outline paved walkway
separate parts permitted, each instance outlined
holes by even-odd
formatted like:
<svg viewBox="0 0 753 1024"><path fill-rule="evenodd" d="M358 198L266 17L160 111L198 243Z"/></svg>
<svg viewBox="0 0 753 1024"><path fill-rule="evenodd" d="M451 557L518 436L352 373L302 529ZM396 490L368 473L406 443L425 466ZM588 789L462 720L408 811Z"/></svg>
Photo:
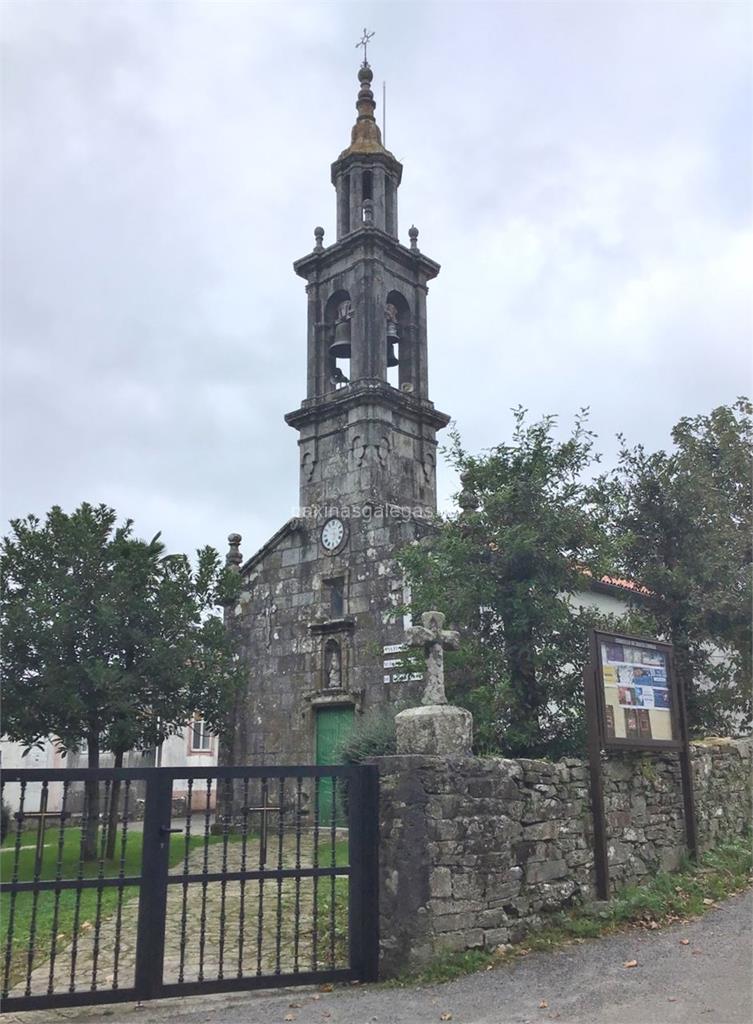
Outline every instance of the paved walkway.
<svg viewBox="0 0 753 1024"><path fill-rule="evenodd" d="M303 1024L427 1024L449 1019L455 1024L539 1024L556 1020L559 1024L748 1024L751 1018L751 927L753 896L750 892L729 900L697 921L653 932L636 929L547 954L534 954L503 967L438 986L392 989L379 986L348 987L321 994L308 989L189 998L151 1003L139 1010L132 1005L20 1015L5 1019L20 1024L60 1024L61 1017L78 1024L105 1021L112 1024L274 1024L288 1020ZM624 962L637 959L637 968L624 969Z"/></svg>

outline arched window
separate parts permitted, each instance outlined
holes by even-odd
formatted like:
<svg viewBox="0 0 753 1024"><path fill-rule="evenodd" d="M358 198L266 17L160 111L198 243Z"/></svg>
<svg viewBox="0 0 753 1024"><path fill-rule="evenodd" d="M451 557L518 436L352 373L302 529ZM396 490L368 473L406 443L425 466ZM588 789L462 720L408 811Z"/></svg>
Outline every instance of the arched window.
<svg viewBox="0 0 753 1024"><path fill-rule="evenodd" d="M339 193L339 216L341 228L341 234L344 235L350 231L350 178L349 174L344 174L341 179Z"/></svg>
<svg viewBox="0 0 753 1024"><path fill-rule="evenodd" d="M326 390L336 390L348 383L350 378L351 344L351 323L353 312L349 293L341 288L332 294L326 304L324 321L327 326L325 333L325 343L327 347L325 358Z"/></svg>
<svg viewBox="0 0 753 1024"><path fill-rule="evenodd" d="M406 299L401 293L394 290L388 293L385 306L386 338L388 350L388 361L387 380L394 388L413 383L413 362L410 344L410 329L411 319L410 308Z"/></svg>
<svg viewBox="0 0 753 1024"><path fill-rule="evenodd" d="M362 200L373 199L373 176L371 170L364 170L362 173Z"/></svg>
<svg viewBox="0 0 753 1024"><path fill-rule="evenodd" d="M397 236L396 209L395 199L396 195L395 185L393 180L389 175L385 175L385 230L389 233Z"/></svg>

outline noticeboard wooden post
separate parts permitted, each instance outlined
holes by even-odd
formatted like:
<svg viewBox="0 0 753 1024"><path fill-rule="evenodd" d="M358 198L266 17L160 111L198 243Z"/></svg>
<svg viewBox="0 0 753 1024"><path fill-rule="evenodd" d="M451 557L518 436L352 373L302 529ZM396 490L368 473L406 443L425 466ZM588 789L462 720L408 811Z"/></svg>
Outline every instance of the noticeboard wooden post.
<svg viewBox="0 0 753 1024"><path fill-rule="evenodd" d="M607 899L609 891L609 871L601 757L601 751L677 751L680 759L686 838L689 854L695 858L697 849L693 783L684 693L674 670L672 645L650 638L591 630L590 660L584 671L584 682L594 835L594 850L598 898Z"/></svg>

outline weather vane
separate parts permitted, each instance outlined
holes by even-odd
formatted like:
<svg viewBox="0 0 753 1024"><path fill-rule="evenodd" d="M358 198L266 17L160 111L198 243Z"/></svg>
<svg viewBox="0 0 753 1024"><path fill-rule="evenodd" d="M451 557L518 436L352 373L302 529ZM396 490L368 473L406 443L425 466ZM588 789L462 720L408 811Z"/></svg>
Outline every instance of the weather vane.
<svg viewBox="0 0 753 1024"><path fill-rule="evenodd" d="M363 47L364 54L363 65L368 65L367 56L367 47L369 42L374 36L375 32L370 32L365 28L364 28L362 37L356 45L356 48Z"/></svg>

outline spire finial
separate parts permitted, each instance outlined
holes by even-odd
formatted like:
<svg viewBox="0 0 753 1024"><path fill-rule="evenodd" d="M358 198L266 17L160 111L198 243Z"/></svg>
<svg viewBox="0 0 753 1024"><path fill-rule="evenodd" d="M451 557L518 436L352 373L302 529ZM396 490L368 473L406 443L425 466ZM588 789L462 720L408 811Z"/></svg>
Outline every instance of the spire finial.
<svg viewBox="0 0 753 1024"><path fill-rule="evenodd" d="M371 85L373 78L373 71L365 58L358 71L359 90L356 103L356 107L358 115L351 134L351 146L349 151L370 152L385 152L381 139L381 133L374 117L376 105ZM365 29L364 36L366 43L362 41L365 48L369 35Z"/></svg>
<svg viewBox="0 0 753 1024"><path fill-rule="evenodd" d="M368 66L367 53L367 47L369 42L375 34L375 32L370 32L364 27L362 38L356 44L356 48L363 47L364 54L362 66L366 67Z"/></svg>

